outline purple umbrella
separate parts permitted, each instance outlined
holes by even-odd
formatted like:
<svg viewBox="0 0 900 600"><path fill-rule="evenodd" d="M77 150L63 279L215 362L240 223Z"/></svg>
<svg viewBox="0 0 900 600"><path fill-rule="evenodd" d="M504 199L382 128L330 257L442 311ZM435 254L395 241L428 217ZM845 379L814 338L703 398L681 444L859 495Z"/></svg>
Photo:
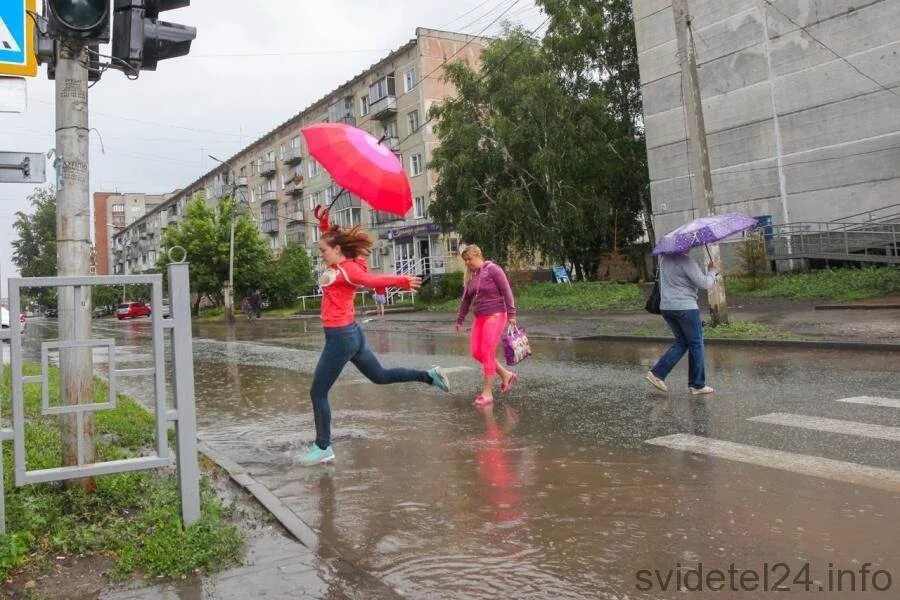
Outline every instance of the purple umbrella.
<svg viewBox="0 0 900 600"><path fill-rule="evenodd" d="M663 236L653 250L652 255L667 254L678 254L683 253L692 248L716 242L736 233L755 227L758 223L756 219L741 213L729 213L699 218L679 227Z"/></svg>

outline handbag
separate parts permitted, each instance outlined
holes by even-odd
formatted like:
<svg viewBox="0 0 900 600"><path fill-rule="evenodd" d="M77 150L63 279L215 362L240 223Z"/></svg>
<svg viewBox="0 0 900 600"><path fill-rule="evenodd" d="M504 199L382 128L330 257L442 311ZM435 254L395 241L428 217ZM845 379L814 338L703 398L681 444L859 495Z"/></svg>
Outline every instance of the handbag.
<svg viewBox="0 0 900 600"><path fill-rule="evenodd" d="M532 351L525 330L519 327L510 325L502 336L501 340L503 345L506 362L508 366L512 366L532 355Z"/></svg>
<svg viewBox="0 0 900 600"><path fill-rule="evenodd" d="M660 307L661 299L659 278L657 278L645 305L645 309L648 313L655 314L661 314L661 309Z"/></svg>

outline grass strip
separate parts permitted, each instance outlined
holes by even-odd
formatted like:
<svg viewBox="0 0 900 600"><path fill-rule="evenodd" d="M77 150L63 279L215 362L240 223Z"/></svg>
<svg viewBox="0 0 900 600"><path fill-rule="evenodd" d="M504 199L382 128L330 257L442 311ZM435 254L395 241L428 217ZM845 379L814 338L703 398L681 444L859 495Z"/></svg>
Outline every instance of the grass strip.
<svg viewBox="0 0 900 600"><path fill-rule="evenodd" d="M201 519L190 528L182 529L177 478L173 469L131 472L96 477L97 490L89 495L77 486L67 490L62 482L14 486L12 442L4 447L3 475L6 491L7 534L0 535L0 577L5 579L15 570L29 567L40 569L42 558L52 554L85 555L98 554L111 557L116 565L109 575L114 581L136 576L176 578L197 570L212 571L237 564L244 536L228 521L232 513L222 505L205 475L201 482ZM141 456L154 445L154 417L126 396L118 395L116 409L95 412L96 462ZM26 465L29 470L57 467L61 464L59 417L41 415L40 385L25 384L26 440ZM8 365L3 371L0 404L0 414L10 416L10 373ZM59 370L52 367L48 375L51 400L59 396ZM108 395L107 382L95 378L94 400L102 403ZM25 375L40 374L39 365L25 365Z"/></svg>

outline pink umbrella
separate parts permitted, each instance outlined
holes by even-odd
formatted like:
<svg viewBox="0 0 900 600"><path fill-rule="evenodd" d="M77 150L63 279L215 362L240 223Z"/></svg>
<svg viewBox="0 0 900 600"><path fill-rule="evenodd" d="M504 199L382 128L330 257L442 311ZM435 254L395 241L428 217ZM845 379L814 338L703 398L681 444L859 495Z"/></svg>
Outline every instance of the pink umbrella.
<svg viewBox="0 0 900 600"><path fill-rule="evenodd" d="M403 216L412 208L412 196L408 178L397 156L370 134L360 129L341 123L325 123L304 127L301 131L305 138L310 155L322 165L336 183L364 200L375 209Z"/></svg>

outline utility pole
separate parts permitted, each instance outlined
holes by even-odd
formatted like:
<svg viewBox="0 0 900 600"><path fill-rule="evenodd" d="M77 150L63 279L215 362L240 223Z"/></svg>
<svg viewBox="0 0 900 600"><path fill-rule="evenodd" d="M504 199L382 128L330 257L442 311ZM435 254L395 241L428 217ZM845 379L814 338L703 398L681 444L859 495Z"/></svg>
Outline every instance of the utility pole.
<svg viewBox="0 0 900 600"><path fill-rule="evenodd" d="M682 87L688 131L688 143L692 172L697 185L693 185L694 203L703 217L715 214L715 207L706 135L698 77L695 50L691 33L691 20L686 0L672 0L679 60L682 76ZM728 312L725 292L724 273L718 244L709 244L708 248L711 259L719 269L720 277L713 287L708 290L708 301L713 325L728 323Z"/></svg>
<svg viewBox="0 0 900 600"><path fill-rule="evenodd" d="M57 44L55 92L56 96L57 241L58 276L90 276L91 243L90 238L88 86L87 52L85 45L74 42ZM93 378L91 348L60 348L60 402L68 405L93 403ZM91 335L91 300L89 287L61 287L58 300L59 335L61 340L89 339ZM85 445L82 454L85 464L94 462L94 433L92 412L63 416L61 428L63 462L66 466L78 464L78 440ZM94 490L94 479L86 478L73 482L88 491Z"/></svg>

